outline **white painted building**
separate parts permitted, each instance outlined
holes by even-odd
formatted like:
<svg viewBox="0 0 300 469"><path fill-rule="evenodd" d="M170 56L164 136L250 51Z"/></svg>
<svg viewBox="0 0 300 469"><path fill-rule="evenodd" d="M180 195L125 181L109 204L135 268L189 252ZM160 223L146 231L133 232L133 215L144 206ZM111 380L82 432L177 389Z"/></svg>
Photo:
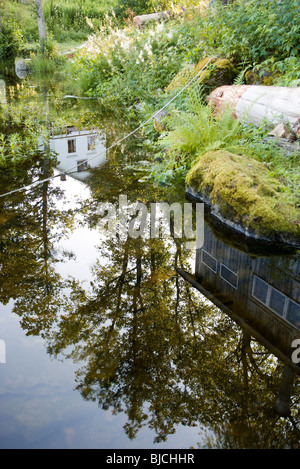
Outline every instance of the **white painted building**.
<svg viewBox="0 0 300 469"><path fill-rule="evenodd" d="M56 153L58 162L57 168L61 171L66 172L77 179L84 180L89 174L88 169L97 167L103 164L106 160L106 146L105 137L100 135L98 129L89 130L85 129L80 130L75 127L66 127L66 132L57 134L53 131L50 140L50 149Z"/></svg>

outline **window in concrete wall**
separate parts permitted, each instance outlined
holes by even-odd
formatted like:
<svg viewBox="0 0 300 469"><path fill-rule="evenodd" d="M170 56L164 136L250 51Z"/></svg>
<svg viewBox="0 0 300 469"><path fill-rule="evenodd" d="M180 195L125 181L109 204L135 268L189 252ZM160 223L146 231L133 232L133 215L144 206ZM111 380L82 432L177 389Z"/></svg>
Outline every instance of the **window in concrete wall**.
<svg viewBox="0 0 300 469"><path fill-rule="evenodd" d="M87 160L81 160L77 161L77 171L79 172L86 171L88 168L88 164Z"/></svg>
<svg viewBox="0 0 300 469"><path fill-rule="evenodd" d="M265 305L266 307L285 319L295 326L300 327L300 305L291 299L285 294L255 275L253 277L252 292L252 296L261 303Z"/></svg>
<svg viewBox="0 0 300 469"><path fill-rule="evenodd" d="M201 259L202 263L203 263L214 272L216 273L217 271L217 259L215 258L206 251L203 249L202 248L201 255Z"/></svg>
<svg viewBox="0 0 300 469"><path fill-rule="evenodd" d="M76 139L69 139L68 142L68 153L75 153L76 151Z"/></svg>
<svg viewBox="0 0 300 469"><path fill-rule="evenodd" d="M221 278L222 278L233 287L236 289L237 289L238 285L238 275L226 266L223 264L221 264L220 269L220 274Z"/></svg>

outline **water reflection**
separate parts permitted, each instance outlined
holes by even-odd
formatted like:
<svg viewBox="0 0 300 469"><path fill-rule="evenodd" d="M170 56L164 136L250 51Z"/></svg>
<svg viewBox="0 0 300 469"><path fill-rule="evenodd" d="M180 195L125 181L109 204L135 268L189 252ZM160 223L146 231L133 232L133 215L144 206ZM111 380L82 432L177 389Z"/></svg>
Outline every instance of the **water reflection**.
<svg viewBox="0 0 300 469"><path fill-rule="evenodd" d="M17 59L15 65L15 72L18 78L23 79L27 78L30 72L30 68L27 62L23 59Z"/></svg>
<svg viewBox="0 0 300 469"><path fill-rule="evenodd" d="M122 427L129 440L137 441L144 428L153 430L156 444L166 444L176 431L184 433L182 427L202 429L198 446L230 448L299 448L299 378L291 380L284 363L235 322L178 274L178 269L190 271L194 253L186 249L185 239L156 239L108 238L98 233L98 207L103 201L118 205L120 194L126 194L132 202L185 202L184 190L175 186L167 194L163 189L141 181L139 173L131 169L131 164L147 157L145 150L132 138L125 148L116 149L105 166L91 170L87 183L89 191L84 200L80 199L70 206L70 192L52 181L0 200L0 253L1 275L0 300L4 306L13 300L12 312L19 317L22 330L29 336L43 337L49 356L82 364L74 371L76 392L95 409L94 420L100 415L99 407L109 415L123 415ZM245 303L239 304L232 292L237 292L249 276L247 268L254 272L252 262L261 264L257 272L262 279L262 258L240 257L227 256L224 245L217 252L212 249L220 243L207 229L206 253L231 270L218 277L230 292L224 302L229 308L235 301L240 315L246 314ZM84 279L78 277L72 266L73 257L84 252L84 244L90 242L83 236L72 250L69 242L78 227L95 231L96 247L92 267L85 265ZM32 168L24 163L23 172L1 171L2 190L28 183L53 171L52 161L45 167L43 158ZM291 411L286 418L279 417L275 410L277 398L287 394ZM108 138L114 140L114 134L124 128L124 121L114 129L110 122L104 130ZM201 270L213 259L200 257L197 261L198 281ZM299 300L277 283L273 285L294 301ZM115 434L111 434L108 445L116 448ZM221 271L211 263L211 278ZM108 424L105 420L101 425L102 433ZM45 438L44 446L51 445L50 439ZM40 393L41 407L46 400ZM153 442L148 439L146 445L152 447ZM232 257L236 264L227 264Z"/></svg>
<svg viewBox="0 0 300 469"><path fill-rule="evenodd" d="M0 104L6 104L6 88L5 81L2 79L0 79Z"/></svg>
<svg viewBox="0 0 300 469"><path fill-rule="evenodd" d="M265 254L246 251L241 238L239 247L227 242L225 238L214 234L213 230L206 224L205 229L204 244L201 250L197 250L197 257L195 266L196 284L219 307L230 315L238 318L241 323L252 327L253 331L259 331L272 351L283 359L285 363L293 368L300 375L300 368L294 366L291 359L294 349L291 344L300 337L300 271L299 254L290 252L280 253L265 248Z"/></svg>
<svg viewBox="0 0 300 469"><path fill-rule="evenodd" d="M73 126L67 126L62 130L57 128L52 124L50 139L49 144L51 149L57 156L58 163L57 168L61 171L72 175L78 179L85 180L89 175L89 168L95 168L105 163L106 159L105 137L102 136L99 129L80 129Z"/></svg>

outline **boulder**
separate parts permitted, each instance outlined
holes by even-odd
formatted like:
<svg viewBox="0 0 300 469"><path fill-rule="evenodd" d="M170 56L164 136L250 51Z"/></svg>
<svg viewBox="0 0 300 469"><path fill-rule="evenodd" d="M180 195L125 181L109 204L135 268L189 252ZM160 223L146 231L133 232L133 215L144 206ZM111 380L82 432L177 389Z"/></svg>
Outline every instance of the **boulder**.
<svg viewBox="0 0 300 469"><path fill-rule="evenodd" d="M228 226L237 230L250 237L290 244L300 247L300 214L286 196L285 186L269 174L269 170L263 163L251 158L221 150L208 152L201 156L193 166L187 176L186 181L189 193L197 194L199 199L206 203L211 208L211 213Z"/></svg>
<svg viewBox="0 0 300 469"><path fill-rule="evenodd" d="M223 85L231 84L236 72L231 62L225 58L216 58L206 57L195 64L185 66L173 79L166 89L166 92L182 88L185 84L199 73L199 76L197 82L206 88L211 90ZM207 66L207 68L203 68Z"/></svg>

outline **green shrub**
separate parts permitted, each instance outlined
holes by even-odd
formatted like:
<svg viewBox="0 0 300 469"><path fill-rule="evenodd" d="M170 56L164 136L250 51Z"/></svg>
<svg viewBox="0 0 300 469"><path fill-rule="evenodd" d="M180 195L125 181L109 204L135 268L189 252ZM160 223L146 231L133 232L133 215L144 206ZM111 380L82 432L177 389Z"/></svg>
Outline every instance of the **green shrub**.
<svg viewBox="0 0 300 469"><path fill-rule="evenodd" d="M118 18L127 18L132 14L137 15L153 13L153 12L167 10L170 6L170 2L167 0L144 0L146 1L138 0L119 0L115 8L115 13Z"/></svg>
<svg viewBox="0 0 300 469"><path fill-rule="evenodd" d="M218 53L223 56L234 58L236 62L260 62L272 56L281 61L289 56L300 56L300 34L299 11L299 0L292 0L280 2L273 0L236 0L235 2L225 7L219 4L214 8L208 10L199 27L200 40L199 45L201 51L204 47L211 53ZM198 47L190 54L198 54Z"/></svg>
<svg viewBox="0 0 300 469"><path fill-rule="evenodd" d="M107 26L97 34L91 37L86 47L80 53L75 64L74 76L80 77L81 88L84 94L101 98L100 102L105 109L117 107L127 108L138 101L155 106L158 104L159 97L163 95L165 89L182 66L186 56L186 51L191 44L196 44L198 32L197 28L191 27L183 21L171 21L166 23L152 24L143 30L128 26L121 28L117 27L113 24Z"/></svg>
<svg viewBox="0 0 300 469"><path fill-rule="evenodd" d="M23 47L24 41L23 36L20 30L16 24L11 20L7 20L5 19L0 22L0 59L8 61L13 60Z"/></svg>
<svg viewBox="0 0 300 469"><path fill-rule="evenodd" d="M45 18L49 31L51 31L57 41L62 42L68 40L75 40L80 41L85 40L90 33L95 29L98 29L101 25L107 12L111 10L115 5L117 0L110 0L105 2L104 0L85 0L87 1L80 0L76 1L72 0L45 0L43 5Z"/></svg>

